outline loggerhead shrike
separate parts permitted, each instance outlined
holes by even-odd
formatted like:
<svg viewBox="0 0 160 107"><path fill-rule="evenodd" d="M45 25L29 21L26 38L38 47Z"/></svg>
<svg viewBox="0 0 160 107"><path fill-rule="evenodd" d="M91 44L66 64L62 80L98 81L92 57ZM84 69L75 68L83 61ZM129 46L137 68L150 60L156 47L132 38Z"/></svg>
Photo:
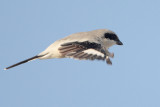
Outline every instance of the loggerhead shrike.
<svg viewBox="0 0 160 107"><path fill-rule="evenodd" d="M109 57L113 58L114 56L114 54L109 52L108 49L110 47L117 44L118 45L123 45L123 43L122 43L114 32L110 30L104 29L97 29L99 30L95 30L86 32L81 32L73 34L70 35L62 39L56 41L52 44L45 50L39 54L33 57L20 62L10 66L4 69L6 70L24 63L28 62L32 60L38 59L42 59L59 58L72 58L82 60L96 60L94 59L101 60L106 60L107 64L109 64L111 65L112 63Z"/></svg>

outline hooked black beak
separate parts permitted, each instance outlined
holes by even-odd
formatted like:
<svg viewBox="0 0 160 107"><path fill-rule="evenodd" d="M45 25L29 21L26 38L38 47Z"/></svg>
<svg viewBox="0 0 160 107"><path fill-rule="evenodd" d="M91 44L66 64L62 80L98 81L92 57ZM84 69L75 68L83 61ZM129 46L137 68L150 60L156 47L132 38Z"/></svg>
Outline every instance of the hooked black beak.
<svg viewBox="0 0 160 107"><path fill-rule="evenodd" d="M117 41L117 45L122 45L124 44L120 41Z"/></svg>

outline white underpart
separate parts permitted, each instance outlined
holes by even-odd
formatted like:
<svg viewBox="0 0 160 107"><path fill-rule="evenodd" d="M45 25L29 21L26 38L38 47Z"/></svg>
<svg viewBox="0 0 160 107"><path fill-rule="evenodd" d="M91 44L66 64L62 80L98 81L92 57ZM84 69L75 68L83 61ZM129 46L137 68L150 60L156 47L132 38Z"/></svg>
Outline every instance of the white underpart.
<svg viewBox="0 0 160 107"><path fill-rule="evenodd" d="M84 53L91 54L99 56L104 57L104 54L96 50L92 49L88 49L88 50L83 51Z"/></svg>

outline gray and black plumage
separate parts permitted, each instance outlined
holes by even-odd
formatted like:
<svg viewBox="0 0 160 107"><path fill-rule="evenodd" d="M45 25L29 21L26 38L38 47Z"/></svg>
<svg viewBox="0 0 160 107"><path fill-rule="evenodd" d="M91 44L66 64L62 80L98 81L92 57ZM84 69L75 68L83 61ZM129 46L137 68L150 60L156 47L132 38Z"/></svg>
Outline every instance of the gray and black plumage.
<svg viewBox="0 0 160 107"><path fill-rule="evenodd" d="M10 66L4 69L6 70L19 65L27 62L33 60L38 59L42 59L59 58L72 58L82 60L106 60L107 64L112 64L112 63L109 57L113 58L114 54L109 52L108 49L110 47L117 44L118 45L123 45L123 44L119 39L117 35L112 31L105 29L97 29L99 30L95 30L86 32L75 33L68 36L62 39L56 41L52 44L45 50L39 54L33 57L15 64Z"/></svg>
<svg viewBox="0 0 160 107"><path fill-rule="evenodd" d="M97 59L100 60L104 60L106 56L105 50L102 48L101 44L90 42L86 41L82 42L76 42L78 41L74 42L62 44L60 48L59 49L60 53L61 53L65 56L72 57L78 59L88 59L93 60ZM90 50L88 49L92 50L90 49L94 50L93 49L98 52L100 52L100 54L102 53L105 55L101 55L92 53L88 53L84 50Z"/></svg>

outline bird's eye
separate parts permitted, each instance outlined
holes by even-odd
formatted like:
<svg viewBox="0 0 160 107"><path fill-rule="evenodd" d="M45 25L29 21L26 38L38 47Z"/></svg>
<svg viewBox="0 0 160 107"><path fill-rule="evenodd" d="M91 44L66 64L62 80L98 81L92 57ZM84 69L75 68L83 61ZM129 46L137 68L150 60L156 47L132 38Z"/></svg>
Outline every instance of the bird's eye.
<svg viewBox="0 0 160 107"><path fill-rule="evenodd" d="M118 39L116 35L111 33L105 33L105 35L104 35L106 39L114 40Z"/></svg>

